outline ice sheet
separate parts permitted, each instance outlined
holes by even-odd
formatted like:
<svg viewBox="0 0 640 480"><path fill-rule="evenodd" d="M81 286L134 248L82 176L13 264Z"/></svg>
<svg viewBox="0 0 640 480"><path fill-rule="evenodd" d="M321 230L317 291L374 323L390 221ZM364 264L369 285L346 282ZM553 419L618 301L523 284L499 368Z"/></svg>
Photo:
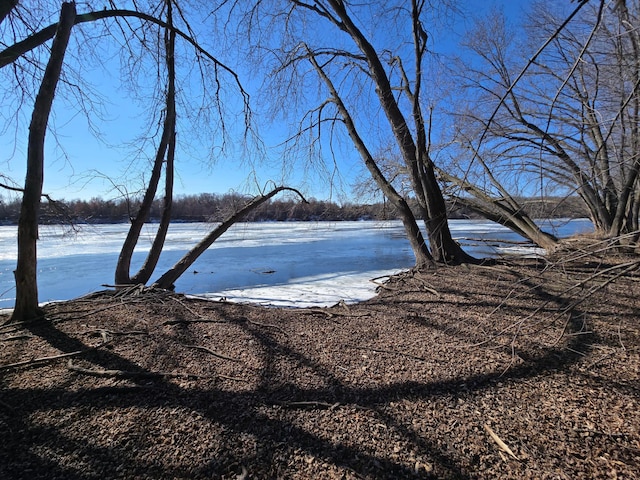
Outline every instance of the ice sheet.
<svg viewBox="0 0 640 480"><path fill-rule="evenodd" d="M235 225L211 246L176 283L176 291L193 295L205 295L210 298L293 306L330 305L340 301L355 302L373 297L376 285L369 280L384 275L390 275L411 267L414 260L400 222L335 222L243 223ZM103 284L111 284L118 254L128 228L127 224L81 226L77 233L58 226L42 226L38 246L38 274L40 298L42 302L75 298L104 288ZM489 239L510 242L523 240L500 225L488 221L454 220L450 225L453 236L461 242L470 253L479 256L494 256L505 252L523 254L539 253L535 249L522 245L505 244L487 245L477 241ZM198 223L177 223L172 225L157 270L158 276L171 266L190 248L212 229L213 225ZM15 292L13 275L16 259L16 227L0 225L0 309L13 307ZM140 266L151 244L157 226L151 224L145 228L133 260L132 271ZM585 220L556 221L557 233L562 236L591 229L591 224Z"/></svg>

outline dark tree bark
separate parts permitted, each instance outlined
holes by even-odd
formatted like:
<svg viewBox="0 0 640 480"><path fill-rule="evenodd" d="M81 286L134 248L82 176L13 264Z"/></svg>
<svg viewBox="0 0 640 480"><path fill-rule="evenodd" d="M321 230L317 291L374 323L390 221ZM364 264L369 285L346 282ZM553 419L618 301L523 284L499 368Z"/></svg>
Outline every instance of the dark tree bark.
<svg viewBox="0 0 640 480"><path fill-rule="evenodd" d="M38 304L37 271L37 253L38 221L44 174L44 144L47 125L62 67L66 50L76 15L75 3L62 3L60 19L53 43L49 61L46 67L39 91L36 98L29 130L27 161L27 170L18 229L18 258L15 272L16 288L16 304L10 321L23 321L43 316Z"/></svg>
<svg viewBox="0 0 640 480"><path fill-rule="evenodd" d="M162 251L170 223L173 198L174 164L176 135L175 74L175 59L174 55L176 34L172 27L173 23L171 0L167 0L167 27L165 31L165 45L168 83L166 97L166 110L162 136L155 160L151 178L146 192L137 214L132 223L120 253L116 267L115 276L115 286L134 284L146 284L152 276ZM166 153L165 180L165 193L163 211L160 223L150 250L143 265L136 274L130 277L131 259L142 229L148 218L157 189L164 161Z"/></svg>
<svg viewBox="0 0 640 480"><path fill-rule="evenodd" d="M159 278L152 286L168 290L173 290L174 284L178 279L199 257L203 253L223 234L235 223L239 221L246 215L282 191L292 191L299 195L302 200L306 202L301 193L292 188L280 186L268 193L254 198L239 210L226 219L180 259L176 264Z"/></svg>
<svg viewBox="0 0 640 480"><path fill-rule="evenodd" d="M415 76L416 90L407 94L413 98L412 119L418 131L415 139L407 117L403 112L382 60L375 48L364 33L358 27L349 13L347 4L340 0L328 0L312 2L295 1L295 5L301 8L305 8L326 19L350 37L362 55L362 67L373 83L380 106L386 117L411 179L413 190L423 213L431 250L425 256L423 241L419 241L413 226L416 222L414 218L404 223L406 231L416 255L417 266L423 266L435 262L459 263L476 261L453 240L449 229L445 202L434 172L434 165L427 149L424 121L420 111L420 95L419 86L422 80L422 67L423 55L426 50L426 34L422 28L419 16L423 3L411 1L411 17L413 26L415 54Z"/></svg>
<svg viewBox="0 0 640 480"><path fill-rule="evenodd" d="M0 0L0 24L18 4L18 0Z"/></svg>
<svg viewBox="0 0 640 480"><path fill-rule="evenodd" d="M635 234L637 218L635 214L640 164L638 154L640 143L640 37L637 28L640 12L638 2L618 1L613 9L605 1L591 2L583 1L563 20L540 5L532 14L528 28L533 35L546 39L515 79L511 78L509 64L514 45L509 43L504 21L499 19L479 29L470 46L485 64L484 68L460 69L473 87L480 110L489 98L500 99L488 120L479 115L472 106L466 115L468 119L483 126L479 144L486 138L495 140L485 148L495 149L494 158L504 160L503 166L516 162L528 176L534 171L542 183L579 195L598 234L625 242ZM579 17L577 12L588 5L591 11Z"/></svg>
<svg viewBox="0 0 640 480"><path fill-rule="evenodd" d="M456 202L465 205L490 220L503 225L522 236L527 238L540 247L549 250L554 248L559 241L556 237L542 230L529 216L522 207L493 176L490 170L478 154L477 160L481 162L492 184L499 192L502 198L494 198L482 188L467 181L452 175L442 170L438 170L439 176L446 181L457 186L466 193L470 194L472 198L459 195L455 197Z"/></svg>
<svg viewBox="0 0 640 480"><path fill-rule="evenodd" d="M329 2L342 22L341 28L350 35L366 58L370 75L376 86L376 92L389 122L405 162L409 170L417 198L426 215L425 221L433 258L439 262L454 263L467 262L472 260L453 239L449 230L444 199L439 185L434 174L432 161L426 150L426 143L417 145L405 118L399 106L381 60L374 48L352 21L342 2L331 0ZM414 121L424 129L424 121L414 109ZM412 11L414 22L418 22L417 11ZM419 92L416 92L416 102L419 102ZM422 73L419 65L417 77Z"/></svg>
<svg viewBox="0 0 640 480"><path fill-rule="evenodd" d="M329 90L333 102L336 106L349 136L364 162L372 177L385 196L395 207L402 221L416 261L416 267L421 268L434 265L434 260L428 248L414 215L406 201L396 190L380 169L367 147L365 142L359 134L352 117L330 78L324 71L311 51L307 50L309 55L309 60L318 74Z"/></svg>

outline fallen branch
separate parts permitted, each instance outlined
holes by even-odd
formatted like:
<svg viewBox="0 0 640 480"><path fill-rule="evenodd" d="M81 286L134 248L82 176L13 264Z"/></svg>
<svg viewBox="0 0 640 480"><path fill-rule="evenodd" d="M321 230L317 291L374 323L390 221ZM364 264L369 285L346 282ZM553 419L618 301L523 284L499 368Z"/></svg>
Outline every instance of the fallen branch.
<svg viewBox="0 0 640 480"><path fill-rule="evenodd" d="M274 404L282 406L286 408L312 408L327 409L332 411L341 406L346 407L350 407L359 410L372 410L369 408L354 404L350 405L342 404L340 402L332 403L325 402L321 401L279 401Z"/></svg>
<svg viewBox="0 0 640 480"><path fill-rule="evenodd" d="M52 318L51 321L52 324L57 324L63 322L74 320L79 320L88 317L93 316L98 313L129 303L133 303L135 299L130 299L126 301L121 301L117 303L111 303L104 307L97 309L90 310L85 313L81 315L75 315L76 312L72 311L66 312L55 312L56 316L63 315L69 313L74 314L73 316L66 318Z"/></svg>
<svg viewBox="0 0 640 480"><path fill-rule="evenodd" d="M334 410L341 405L337 402L332 404L327 402L317 401L283 401L281 402L275 402L275 404L285 407L290 408L319 408L323 409Z"/></svg>
<svg viewBox="0 0 640 480"><path fill-rule="evenodd" d="M207 319L201 318L203 319L192 319L194 320L186 319L174 319L165 321L160 325L165 326L182 324L201 323L230 323L226 320L213 320Z"/></svg>
<svg viewBox="0 0 640 480"><path fill-rule="evenodd" d="M360 314L343 313L338 311L333 311L329 309L325 308L301 308L296 310L296 312L303 313L317 313L325 315L330 319L333 320L333 317L338 316L350 318L358 318L370 316L370 313L367 312Z"/></svg>
<svg viewBox="0 0 640 480"><path fill-rule="evenodd" d="M266 194L260 195L254 198L237 211L226 218L210 232L196 245L190 250L175 264L160 277L152 286L164 289L170 289L181 275L223 234L233 225L247 214L254 210L277 194L283 191L290 191L296 193L301 198L303 202L308 203L302 194L297 190L293 188L282 186L275 188Z"/></svg>
<svg viewBox="0 0 640 480"><path fill-rule="evenodd" d="M34 337L33 335L28 334L24 334L22 335L17 335L4 338L0 340L1 341L13 341L17 340L30 339Z"/></svg>
<svg viewBox="0 0 640 480"><path fill-rule="evenodd" d="M578 282L561 292L555 295L556 300L564 298L574 290L585 287L591 282L605 276L604 281L589 288L586 293L583 292L578 298L569 303L562 306L550 320L546 317L534 323L534 325L542 323L554 323L564 315L571 314L572 310L592 296L603 289L608 285L625 275L630 273L635 270L640 266L640 261L634 259L634 261L618 264L597 272ZM466 346L474 348L484 345L496 339L512 329L519 331L526 322L535 317L552 303L553 301L547 300L525 317L506 327L482 341ZM552 347L557 345L563 337L565 331L564 328L562 334L550 346ZM607 276L610 272L614 272L613 276ZM500 306L493 310L493 314Z"/></svg>
<svg viewBox="0 0 640 480"><path fill-rule="evenodd" d="M95 329L87 331L87 333L100 333L101 335L106 334L117 336L140 335L149 335L148 331L139 330L125 331L115 331L104 329Z"/></svg>
<svg viewBox="0 0 640 480"><path fill-rule="evenodd" d="M175 297L171 297L171 299L180 305L185 309L190 312L193 316L202 319L204 319L204 317L189 307L183 302L179 300L179 299Z"/></svg>
<svg viewBox="0 0 640 480"><path fill-rule="evenodd" d="M399 289L392 288L387 286L384 283L376 281L383 278L385 278L389 279L391 277L388 275L383 275L385 276L376 277L372 279L368 280L372 283L376 285L380 288L390 291L398 291Z"/></svg>
<svg viewBox="0 0 640 480"><path fill-rule="evenodd" d="M317 313L325 315L331 319L335 316L338 315L342 315L342 314L334 312L329 311L328 309L322 308L302 308L297 310L297 312L302 313Z"/></svg>

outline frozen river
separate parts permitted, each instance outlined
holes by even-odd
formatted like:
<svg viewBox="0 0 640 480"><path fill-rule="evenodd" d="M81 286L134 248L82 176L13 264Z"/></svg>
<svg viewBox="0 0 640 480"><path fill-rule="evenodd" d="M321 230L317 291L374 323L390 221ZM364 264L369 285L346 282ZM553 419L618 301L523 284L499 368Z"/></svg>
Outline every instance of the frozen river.
<svg viewBox="0 0 640 480"><path fill-rule="evenodd" d="M353 302L369 298L375 294L375 286L370 279L395 273L413 266L414 259L400 222L351 222L240 223L234 226L212 245L176 283L176 292L232 300L296 306L329 305L340 301ZM117 257L128 228L127 224L81 225L79 231L72 233L60 226L41 226L38 248L38 273L40 301L66 300L104 289L103 285L112 283ZM472 220L452 220L451 226L452 233L470 253L479 256L493 256L504 253L523 251L523 247L507 243L500 246L481 246L476 240L522 241L520 237L493 222ZM158 276L170 267L211 229L211 225L200 223L176 223L171 226L164 251L156 271ZM15 292L13 273L16 262L16 226L0 226L0 309L13 307ZM592 230L589 220L555 221L555 234L563 236ZM133 270L140 265L151 243L155 226L150 224L144 232L134 258Z"/></svg>

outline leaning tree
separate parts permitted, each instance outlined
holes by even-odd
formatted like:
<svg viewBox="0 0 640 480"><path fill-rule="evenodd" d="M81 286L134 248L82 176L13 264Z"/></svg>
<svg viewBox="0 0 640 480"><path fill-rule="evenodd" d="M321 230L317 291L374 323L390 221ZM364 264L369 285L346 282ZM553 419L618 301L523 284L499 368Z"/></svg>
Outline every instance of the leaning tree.
<svg viewBox="0 0 640 480"><path fill-rule="evenodd" d="M640 36L636 27L640 19L640 1L623 0L611 5L603 0L563 6L537 3L525 25L525 36L509 30L504 19L496 16L480 23L466 45L475 55L474 65L467 65L465 72L465 87L474 99L461 117L466 132L483 130L483 148L492 172L538 185L537 191L543 194L550 191L578 195L583 202L597 231L612 238L626 233L635 238L638 227L640 192L640 149ZM520 78L513 77L514 64L527 62L526 51L534 52ZM487 105L498 105L491 116Z"/></svg>
<svg viewBox="0 0 640 480"><path fill-rule="evenodd" d="M143 83L152 93L148 100L152 114L149 119L150 133L134 143L138 145L152 145L159 136L147 187L122 250L117 269L117 279L123 283L138 282L146 283L154 269L162 249L170 217L173 188L173 163L176 152L177 123L176 106L178 102L187 113L185 117L200 128L189 129L191 142L196 136L218 133L226 141L226 123L221 118L225 111L224 96L228 85L242 99L234 104L234 109L239 104L247 120L242 124L248 129L248 95L242 87L236 74L196 40L184 8L173 0L159 4L149 4L146 10L107 9L68 15L71 7L65 4L65 21L49 23L50 19L37 17L39 13L46 16L47 8L31 11L18 4L2 11L1 25L6 38L12 41L0 54L0 68L8 86L15 85L2 94L13 101L4 107L19 111L29 100L43 65L42 56L50 40L54 39L51 59L37 97L30 127L27 178L23 191L23 210L18 241L19 259L16 272L17 298L13 319L22 320L37 317L38 309L36 244L38 227L38 213L43 182L44 136L57 79L65 89L58 97L65 101L72 97L79 111L90 116L89 107L99 105L98 92L75 70L79 64L90 69L90 60L101 60L87 56L92 49L82 49L87 45L95 46L110 43L121 46L123 63L131 68L123 82L135 91L142 64L159 73L156 79L145 77ZM146 262L137 274L129 275L130 260L143 224L148 220L149 207L153 201L162 175L165 181L164 207L161 225ZM63 34L73 26L84 43L76 41L67 57L71 57L62 70ZM176 38L182 42L181 54L191 54L191 63L181 62L180 68L176 68ZM195 92L189 92L189 75L195 73L202 83ZM186 85L180 98L176 94L176 80L179 76ZM138 163L146 160L149 148L136 149ZM159 117L162 125L159 135L152 130ZM175 16L180 18L181 26L176 26ZM166 71L165 82L161 81L162 71ZM100 125L91 126L100 133ZM9 113L17 120L19 113Z"/></svg>
<svg viewBox="0 0 640 480"><path fill-rule="evenodd" d="M262 0L253 3L245 15L246 32L251 32L256 51L270 67L271 87L278 97L288 99L278 104L283 111L295 109L304 115L295 136L296 143L305 136L316 147L328 144L332 153L346 139L364 164L380 189L397 210L402 220L418 266L426 266L434 262L457 263L473 260L452 237L448 223L446 205L436 175L436 166L430 151L427 117L424 111L424 97L431 81L426 63L428 36L428 17L437 16L431 3L418 0L388 3L374 2L348 2L339 0L299 1L280 1ZM412 188L408 197L398 190L376 159L376 152L390 141L402 160ZM407 205L409 199L416 199L419 211L416 216ZM424 239L418 220L423 220L428 239ZM376 35L380 28L384 29L385 35Z"/></svg>

